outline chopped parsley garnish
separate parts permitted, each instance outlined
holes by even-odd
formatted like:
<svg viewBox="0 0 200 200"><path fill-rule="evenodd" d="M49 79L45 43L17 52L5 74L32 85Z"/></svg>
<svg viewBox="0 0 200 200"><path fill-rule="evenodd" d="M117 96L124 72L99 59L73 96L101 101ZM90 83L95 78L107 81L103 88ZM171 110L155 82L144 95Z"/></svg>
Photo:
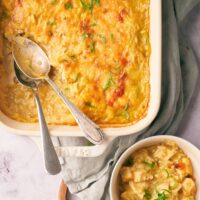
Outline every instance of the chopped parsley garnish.
<svg viewBox="0 0 200 200"><path fill-rule="evenodd" d="M90 38L91 40L91 45L88 45L87 48L89 48L91 53L94 53L95 51L95 42L93 38L93 35L89 33L84 33L80 36L82 37L82 41L85 41L86 38Z"/></svg>
<svg viewBox="0 0 200 200"><path fill-rule="evenodd" d="M107 39L105 38L106 37L100 34L99 35L99 36L104 44L108 43L107 42Z"/></svg>
<svg viewBox="0 0 200 200"><path fill-rule="evenodd" d="M90 34L86 33L83 33L81 36L83 41L85 41L85 39L90 37Z"/></svg>
<svg viewBox="0 0 200 200"><path fill-rule="evenodd" d="M84 0L80 0L80 1L82 5L85 10L89 10L91 13L92 15L93 9L93 1L91 0L91 3L85 2Z"/></svg>
<svg viewBox="0 0 200 200"><path fill-rule="evenodd" d="M95 41L92 41L92 44L87 47L89 48L91 53L94 53L95 51Z"/></svg>
<svg viewBox="0 0 200 200"><path fill-rule="evenodd" d="M95 23L91 24L90 23L89 27L93 27L98 25Z"/></svg>
<svg viewBox="0 0 200 200"><path fill-rule="evenodd" d="M110 88L110 87L115 86L115 82L113 80L111 76L110 77L107 81L103 88L104 92L105 91Z"/></svg>
<svg viewBox="0 0 200 200"><path fill-rule="evenodd" d="M111 34L111 39L112 43L115 43L115 39L113 34Z"/></svg>
<svg viewBox="0 0 200 200"><path fill-rule="evenodd" d="M94 105L93 106L91 102L85 102L85 105L92 108L96 108Z"/></svg>
<svg viewBox="0 0 200 200"><path fill-rule="evenodd" d="M149 167L152 168L154 168L156 165L156 163L154 162L143 161L143 165L144 164Z"/></svg>
<svg viewBox="0 0 200 200"><path fill-rule="evenodd" d="M68 3L65 3L65 8L67 9L71 9L72 8L72 4L70 2L66 2Z"/></svg>
<svg viewBox="0 0 200 200"><path fill-rule="evenodd" d="M152 196L151 192L147 189L144 190L144 195L143 200L150 200Z"/></svg>
<svg viewBox="0 0 200 200"><path fill-rule="evenodd" d="M127 102L123 110L122 111L121 115L125 117L127 119L129 119L130 116L127 110L128 110L129 106L129 102L128 104Z"/></svg>
<svg viewBox="0 0 200 200"><path fill-rule="evenodd" d="M95 5L98 6L100 5L100 0L94 0Z"/></svg>
<svg viewBox="0 0 200 200"><path fill-rule="evenodd" d="M134 159L131 157L129 158L125 161L124 166L130 167L131 166L134 164Z"/></svg>
<svg viewBox="0 0 200 200"><path fill-rule="evenodd" d="M126 119L129 119L130 116L128 112L124 110L123 109L122 114Z"/></svg>
<svg viewBox="0 0 200 200"><path fill-rule="evenodd" d="M52 26L56 25L56 22L54 22L48 21L47 24L48 26Z"/></svg>
<svg viewBox="0 0 200 200"><path fill-rule="evenodd" d="M1 13L0 11L0 21L2 21L8 19L9 17L8 13L6 11L2 11Z"/></svg>
<svg viewBox="0 0 200 200"><path fill-rule="evenodd" d="M163 191L162 193L158 193L158 195L157 199L154 200L166 200L167 198L165 193Z"/></svg>
<svg viewBox="0 0 200 200"><path fill-rule="evenodd" d="M85 1L81 0L80 1L84 9L87 10L88 8L88 3L84 2Z"/></svg>
<svg viewBox="0 0 200 200"><path fill-rule="evenodd" d="M50 3L53 5L55 5L57 1L58 0L54 0Z"/></svg>
<svg viewBox="0 0 200 200"><path fill-rule="evenodd" d="M125 111L127 111L129 107L129 103L126 103L126 104L124 108Z"/></svg>
<svg viewBox="0 0 200 200"><path fill-rule="evenodd" d="M93 9L94 5L97 6L101 5L100 4L100 0L90 0L90 2L86 2L85 0L80 0L80 1L82 5L85 10L89 10L91 14L93 13Z"/></svg>

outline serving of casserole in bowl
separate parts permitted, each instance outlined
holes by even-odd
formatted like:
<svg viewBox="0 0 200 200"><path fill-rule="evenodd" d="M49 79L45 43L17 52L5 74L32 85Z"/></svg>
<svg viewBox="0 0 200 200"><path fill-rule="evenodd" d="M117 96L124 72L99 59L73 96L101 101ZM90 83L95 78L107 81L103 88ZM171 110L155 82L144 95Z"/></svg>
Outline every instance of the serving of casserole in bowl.
<svg viewBox="0 0 200 200"><path fill-rule="evenodd" d="M110 186L110 194L112 200L132 200L136 199L147 200L173 200L177 199L186 200L194 200L200 198L199 185L200 187L200 174L199 169L200 165L199 161L200 157L200 151L195 146L181 138L170 136L155 136L143 140L135 144L124 153L118 161L113 171Z"/></svg>
<svg viewBox="0 0 200 200"><path fill-rule="evenodd" d="M43 48L48 56L52 66L51 77L71 101L91 119L102 127L105 133L111 136L123 135L137 132L148 126L155 117L159 109L161 80L161 1L139 0L96 0L92 1L80 0L51 0L43 2L39 0L1 0L0 5L0 32L1 36L0 49L0 120L3 124L22 134L38 135L37 113L32 92L20 85L14 76L11 49L13 38L18 35L22 35L33 40ZM51 127L52 135L75 136L83 136L70 113L55 93L47 84L43 83L39 88L39 93L46 118Z"/></svg>

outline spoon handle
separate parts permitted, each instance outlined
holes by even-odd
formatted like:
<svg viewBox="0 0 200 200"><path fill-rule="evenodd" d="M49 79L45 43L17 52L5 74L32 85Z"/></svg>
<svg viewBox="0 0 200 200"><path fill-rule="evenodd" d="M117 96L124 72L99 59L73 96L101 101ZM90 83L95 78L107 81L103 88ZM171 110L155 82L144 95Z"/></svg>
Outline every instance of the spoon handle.
<svg viewBox="0 0 200 200"><path fill-rule="evenodd" d="M74 117L77 123L85 135L88 140L94 144L96 144L98 145L102 143L104 139L103 133L101 129L91 120L83 113L68 99L51 79L47 77L46 80L52 87L61 98Z"/></svg>
<svg viewBox="0 0 200 200"><path fill-rule="evenodd" d="M58 174L61 170L61 166L59 162L59 160L52 142L47 125L42 109L41 105L37 91L37 89L33 89L35 99L37 107L38 113L39 122L41 135L42 141L43 150L45 167L46 170L49 174L54 175Z"/></svg>

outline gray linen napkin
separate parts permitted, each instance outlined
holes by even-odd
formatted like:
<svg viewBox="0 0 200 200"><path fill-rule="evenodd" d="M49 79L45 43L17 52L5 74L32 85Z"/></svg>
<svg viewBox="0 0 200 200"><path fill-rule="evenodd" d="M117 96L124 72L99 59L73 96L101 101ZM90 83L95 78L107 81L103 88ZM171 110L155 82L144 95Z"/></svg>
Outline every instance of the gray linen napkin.
<svg viewBox="0 0 200 200"><path fill-rule="evenodd" d="M62 171L64 180L67 184L71 192L76 194L81 200L110 200L108 191L110 175L114 165L123 151L140 139L154 135L161 134L175 134L190 100L198 78L198 69L196 61L192 51L186 39L180 30L180 24L185 17L192 9L195 6L200 2L200 0L162 0L163 6L162 5L163 14L163 53L162 74L163 78L162 83L162 97L160 110L156 118L153 122L147 129L142 131L142 133L139 137L135 136L129 136L119 137L112 142L104 154L96 158L65 158L66 163L65 164ZM60 138L61 146L74 145L83 145L88 142L81 138Z"/></svg>

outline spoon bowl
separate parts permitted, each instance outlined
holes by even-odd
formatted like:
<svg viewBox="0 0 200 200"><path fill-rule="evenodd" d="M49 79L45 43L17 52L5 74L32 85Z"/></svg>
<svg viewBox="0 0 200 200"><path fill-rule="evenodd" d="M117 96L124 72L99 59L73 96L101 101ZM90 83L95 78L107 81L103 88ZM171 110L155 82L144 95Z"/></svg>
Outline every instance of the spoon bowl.
<svg viewBox="0 0 200 200"><path fill-rule="evenodd" d="M13 50L13 54L15 61L22 72L28 76L29 78L38 80L43 79L48 76L49 73L51 68L48 57L47 56L44 52L37 44L30 40L26 38L18 36L13 42L12 46Z"/></svg>
<svg viewBox="0 0 200 200"><path fill-rule="evenodd" d="M29 78L20 71L17 66L15 62L14 63L14 69L16 77L19 83L20 83L24 86L31 88L37 88L37 87L40 83L41 81L36 82Z"/></svg>

